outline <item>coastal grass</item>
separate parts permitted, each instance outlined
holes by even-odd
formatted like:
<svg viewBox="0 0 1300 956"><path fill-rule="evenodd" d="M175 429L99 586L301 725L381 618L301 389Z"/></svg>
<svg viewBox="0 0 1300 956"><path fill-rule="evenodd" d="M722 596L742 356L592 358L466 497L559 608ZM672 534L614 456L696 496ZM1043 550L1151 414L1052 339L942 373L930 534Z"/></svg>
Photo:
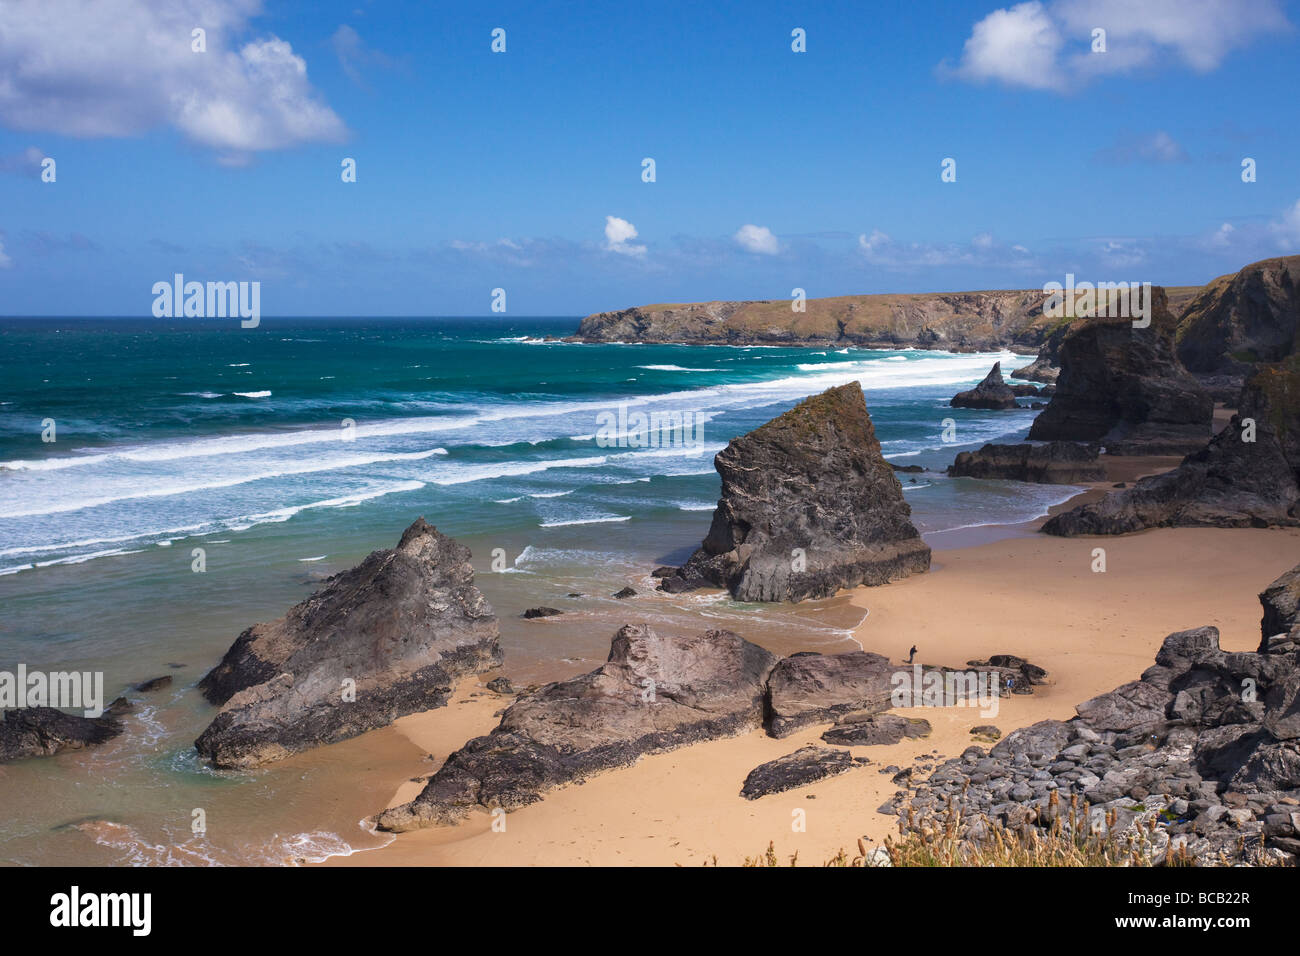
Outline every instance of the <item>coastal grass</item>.
<svg viewBox="0 0 1300 956"><path fill-rule="evenodd" d="M916 817L913 811L899 821L899 839L887 838L881 846L870 852L861 839L857 840L858 854L851 856L843 849L821 865L830 867L1153 867L1153 840L1159 821L1153 818L1116 835L1114 830L1117 819L1113 810L1106 815L1106 826L1093 833L1087 825L1090 809L1074 795L1067 809L1059 806L1055 793L1048 810L1052 822L1046 827L1029 826L1014 830L981 817L980 838L976 840L951 801L942 816ZM783 862L776 853L772 841L761 855L745 858L744 867L799 866L797 851ZM1163 866L1192 866L1196 864L1181 846L1166 855Z"/></svg>

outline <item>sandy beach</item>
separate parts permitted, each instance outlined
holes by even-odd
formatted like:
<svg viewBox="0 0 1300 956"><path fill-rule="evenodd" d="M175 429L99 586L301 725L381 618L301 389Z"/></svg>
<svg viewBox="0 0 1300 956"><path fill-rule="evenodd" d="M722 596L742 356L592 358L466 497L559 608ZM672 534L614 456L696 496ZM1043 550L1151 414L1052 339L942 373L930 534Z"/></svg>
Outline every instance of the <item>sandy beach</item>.
<svg viewBox="0 0 1300 956"><path fill-rule="evenodd" d="M326 865L665 865L740 864L773 843L782 860L797 852L800 864L819 865L842 848L854 854L858 837L873 845L894 831L894 820L875 811L897 789L885 767L925 766L939 758L956 756L971 744L970 727L992 722L1004 733L1043 719L1069 719L1076 704L1140 676L1168 633L1207 624L1220 628L1224 649L1253 651L1259 642L1260 607L1256 594L1300 557L1298 529L1160 529L1123 537L1064 539L1035 534L1038 523L999 530L1010 536L969 546L954 532L948 548L937 542L931 572L884 586L854 590L850 600L870 613L854 633L863 648L902 662L915 643L925 664L957 665L998 653L1017 654L1049 670L1049 679L1031 695L1001 699L996 717L971 708L915 708L896 712L927 718L934 728L931 737L890 746L852 748L872 763L813 785L748 802L738 792L750 769L819 739L827 725L818 725L778 741L759 731L644 758L634 766L548 793L541 802L507 815L504 832L493 832L487 814L476 814L463 824L401 834L385 847L329 860ZM413 755L408 779L394 779L391 806L412 799L442 759L471 736L489 732L507 699L485 692L477 679L463 683L450 707L404 718L383 738L384 746L410 745ZM1171 459L1111 459L1111 480L1124 481L1172 466ZM1069 504L1102 495L1109 485L1101 482ZM1093 571L1096 547L1105 549L1105 572ZM798 810L804 811L805 830L791 829Z"/></svg>

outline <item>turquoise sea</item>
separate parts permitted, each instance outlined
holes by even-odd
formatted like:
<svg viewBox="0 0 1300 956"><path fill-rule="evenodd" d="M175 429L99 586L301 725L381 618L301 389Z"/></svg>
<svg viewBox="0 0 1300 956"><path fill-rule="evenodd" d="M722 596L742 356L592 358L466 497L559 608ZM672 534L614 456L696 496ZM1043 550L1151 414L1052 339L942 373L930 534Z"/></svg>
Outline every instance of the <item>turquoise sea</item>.
<svg viewBox="0 0 1300 956"><path fill-rule="evenodd" d="M109 697L129 684L164 673L176 679L163 694L140 695L126 735L97 750L0 767L0 863L276 862L317 858L382 842L359 828L354 806L323 807L318 794L344 787L351 763L326 756L247 774L217 773L196 763L191 743L213 713L191 686L245 627L276 615L373 549L391 546L417 515L470 545L482 589L501 616L507 674L518 683L561 677L595 667L620 623L644 619L666 628L728 627L783 650L849 648L848 629L857 622L842 601L775 609L737 605L712 592L672 597L652 592L651 568L682 560L703 538L720 487L711 459L728 441L829 385L861 381L886 458L942 470L960 450L1024 436L1034 413L950 409L948 398L980 380L997 358L1010 370L1032 356L932 352L563 343L577 317L519 319L265 319L253 330L232 321L101 319L0 319L0 668L103 670ZM1029 521L1073 489L956 479L928 472L900 476L917 525L933 541L954 529ZM597 437L619 409L628 422L639 412L686 416L698 425L685 447L619 433L613 446ZM563 608L562 617L524 622L517 615L537 603ZM196 806L217 821L200 840L190 830ZM627 602L610 596L627 584L642 593ZM947 418L956 422L956 443L941 440Z"/></svg>

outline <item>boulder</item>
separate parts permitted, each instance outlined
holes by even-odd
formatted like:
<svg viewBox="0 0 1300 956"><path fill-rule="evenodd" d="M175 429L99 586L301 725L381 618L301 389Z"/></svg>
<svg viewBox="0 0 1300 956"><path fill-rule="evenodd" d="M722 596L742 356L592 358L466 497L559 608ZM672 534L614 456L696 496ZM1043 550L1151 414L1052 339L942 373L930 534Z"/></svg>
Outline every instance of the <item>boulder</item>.
<svg viewBox="0 0 1300 956"><path fill-rule="evenodd" d="M893 469L883 458L860 386L856 381L807 399L777 418L730 442L714 459L722 480L722 495L703 543L676 575L662 579L660 588L671 593L709 585L727 588L739 601L795 601L829 596L844 588L880 584L929 569L930 551L909 518L911 513Z"/></svg>
<svg viewBox="0 0 1300 956"><path fill-rule="evenodd" d="M768 731L773 737L782 738L809 724L830 722L842 715L854 711L878 713L891 707L891 678L898 668L885 657L873 653L857 651L841 654L798 653L782 660L775 667L768 682Z"/></svg>
<svg viewBox="0 0 1300 956"><path fill-rule="evenodd" d="M1186 526L1249 527L1300 525L1300 355L1275 366L1261 366L1242 391L1240 413L1203 448L1170 472L1141 479L1131 487L1108 494L1105 498L1053 516L1041 527L1043 532L1060 536L1122 534L1153 527Z"/></svg>
<svg viewBox="0 0 1300 956"><path fill-rule="evenodd" d="M540 606L527 609L522 613L522 617L526 619L535 619L555 616L563 614L565 612L552 607Z"/></svg>
<svg viewBox="0 0 1300 956"><path fill-rule="evenodd" d="M138 692L147 693L167 688L173 683L173 677L170 675L163 675L135 684L132 689Z"/></svg>
<svg viewBox="0 0 1300 956"><path fill-rule="evenodd" d="M996 362L987 376L973 389L958 393L950 402L952 407L998 410L1013 409L1018 407L1016 400L1016 392L1004 382L1000 369L1000 362Z"/></svg>
<svg viewBox="0 0 1300 956"><path fill-rule="evenodd" d="M928 721L918 718L908 718L897 715L861 712L846 714L838 719L830 729L823 733L821 739L831 744L868 746L897 744L905 738L914 739L928 737L933 730Z"/></svg>
<svg viewBox="0 0 1300 956"><path fill-rule="evenodd" d="M630 765L643 755L752 730L763 724L767 680L778 659L767 651L728 631L708 631L692 637L662 636L645 625L627 625L614 636L607 662L595 671L567 681L549 684L514 702L491 733L473 740L451 755L414 801L379 814L379 828L395 831L455 823L475 808L512 810L535 802L549 789L581 780L596 772Z"/></svg>
<svg viewBox="0 0 1300 956"><path fill-rule="evenodd" d="M763 764L751 771L747 776L740 792L741 797L750 800L808 785L848 771L858 764L850 751L809 745L789 754Z"/></svg>
<svg viewBox="0 0 1300 956"><path fill-rule="evenodd" d="M501 664L497 618L474 584L469 550L420 519L407 528L395 549L375 551L357 567L329 578L324 587L275 621L255 625L242 633L219 664L199 682L205 697L222 708L195 743L199 753L218 767L248 768L387 725L399 717L445 705L457 679Z"/></svg>
<svg viewBox="0 0 1300 956"><path fill-rule="evenodd" d="M1270 584L1259 596L1263 609L1263 616L1261 624L1262 638L1259 650L1263 654L1271 649L1278 652L1300 646L1300 564Z"/></svg>
<svg viewBox="0 0 1300 956"><path fill-rule="evenodd" d="M1212 431L1213 399L1179 363L1173 345L1175 323L1167 308L1167 298L1162 287L1151 290L1151 319L1147 328L1134 328L1131 318L1096 317L1074 322L1062 341L1059 352L1062 371L1050 403L1033 422L1028 436L1031 441L1065 441L1100 442L1108 454L1129 455L1187 454L1203 446Z"/></svg>
<svg viewBox="0 0 1300 956"><path fill-rule="evenodd" d="M99 745L123 733L122 716L132 708L125 698L118 698L98 717L92 718L67 713L52 707L42 706L16 708L0 712L0 764L32 757L53 755L68 750L75 750Z"/></svg>
<svg viewBox="0 0 1300 956"><path fill-rule="evenodd" d="M1014 445L987 444L977 451L959 453L947 472L951 476L1056 484L1073 484L1105 480L1105 470L1099 459L1099 445L1060 441L1054 441L1044 444L1025 443Z"/></svg>

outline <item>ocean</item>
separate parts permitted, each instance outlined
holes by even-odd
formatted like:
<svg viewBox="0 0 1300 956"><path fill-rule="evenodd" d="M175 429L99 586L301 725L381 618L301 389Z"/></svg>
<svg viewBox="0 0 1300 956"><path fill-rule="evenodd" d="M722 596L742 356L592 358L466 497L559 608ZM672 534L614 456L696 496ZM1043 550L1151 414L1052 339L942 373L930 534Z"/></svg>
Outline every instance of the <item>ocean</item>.
<svg viewBox="0 0 1300 956"><path fill-rule="evenodd" d="M887 459L942 470L958 451L1025 437L1034 413L951 409L950 396L982 379L995 359L1009 371L1033 356L925 351L563 343L579 319L264 319L256 330L222 320L0 319L0 669L103 671L108 697L141 680L170 673L175 683L161 694L127 694L136 704L125 735L97 749L0 766L0 863L256 863L318 859L384 842L356 822L383 804L358 783L356 801L322 801L321 794L346 789L365 738L247 774L213 771L197 762L191 743L214 713L192 686L248 625L274 617L374 549L391 547L418 515L471 547L478 584L500 615L506 674L517 684L562 678L598 665L617 626L642 619L667 630L727 627L780 651L855 649L849 633L864 613L841 599L778 608L740 605L712 592L670 596L653 591L652 568L683 561L706 533L720 486L711 457L727 443L814 392L859 380ZM930 472L900 475L915 523L933 543L954 530L1026 522L1072 494L1074 488L953 479ZM687 434L638 431L639 414L693 424ZM520 612L539 603L566 611L559 617L524 622ZM196 807L211 821L202 838L190 826ZM623 602L611 595L628 584L641 593ZM944 419L953 420L956 441L944 442Z"/></svg>

